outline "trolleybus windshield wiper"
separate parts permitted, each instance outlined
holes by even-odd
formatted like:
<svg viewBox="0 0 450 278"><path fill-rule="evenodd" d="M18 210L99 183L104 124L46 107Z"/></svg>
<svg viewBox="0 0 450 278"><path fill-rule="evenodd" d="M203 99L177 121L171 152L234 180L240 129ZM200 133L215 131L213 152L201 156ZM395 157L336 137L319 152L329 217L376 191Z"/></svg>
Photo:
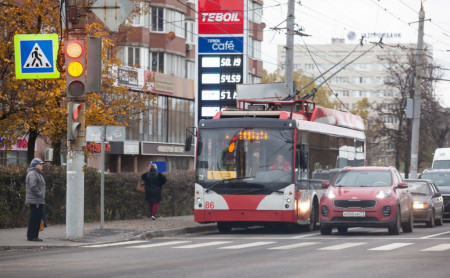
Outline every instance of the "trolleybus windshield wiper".
<svg viewBox="0 0 450 278"><path fill-rule="evenodd" d="M283 194L284 192L278 189L274 189L266 187L263 186L262 188L258 188L250 190L244 192L240 192L240 194L246 194L255 192L265 190L278 193Z"/></svg>
<svg viewBox="0 0 450 278"><path fill-rule="evenodd" d="M220 180L212 184L210 187L206 188L206 192L210 192L208 191L210 190L216 186L220 184L223 184L228 181L239 180L243 180L249 178L255 178L253 177L241 177L239 178L233 178Z"/></svg>

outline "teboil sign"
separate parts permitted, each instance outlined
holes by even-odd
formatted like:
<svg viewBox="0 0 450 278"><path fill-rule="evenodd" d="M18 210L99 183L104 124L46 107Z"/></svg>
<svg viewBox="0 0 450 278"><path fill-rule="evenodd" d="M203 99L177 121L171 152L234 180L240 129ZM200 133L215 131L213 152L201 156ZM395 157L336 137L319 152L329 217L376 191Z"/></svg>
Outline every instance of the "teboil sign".
<svg viewBox="0 0 450 278"><path fill-rule="evenodd" d="M244 5L242 0L213 1L207 0L199 0L199 5L198 34L243 34L244 26Z"/></svg>

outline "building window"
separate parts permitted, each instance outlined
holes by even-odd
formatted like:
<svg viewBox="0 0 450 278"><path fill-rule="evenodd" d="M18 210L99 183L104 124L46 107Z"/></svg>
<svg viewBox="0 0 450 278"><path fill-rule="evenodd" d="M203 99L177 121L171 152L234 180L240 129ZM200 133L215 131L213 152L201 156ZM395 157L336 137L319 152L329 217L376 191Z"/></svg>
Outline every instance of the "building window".
<svg viewBox="0 0 450 278"><path fill-rule="evenodd" d="M191 79L195 79L195 62L193 61L186 60L186 77L184 78Z"/></svg>
<svg viewBox="0 0 450 278"><path fill-rule="evenodd" d="M166 9L167 20L166 22L167 26L166 31L168 32L172 31L175 32L176 36L181 38L185 38L185 23L184 25L185 19L185 15L177 11L169 9Z"/></svg>
<svg viewBox="0 0 450 278"><path fill-rule="evenodd" d="M192 44L196 43L194 41L194 27L195 25L194 21L186 21L185 24L185 33L186 43Z"/></svg>
<svg viewBox="0 0 450 278"><path fill-rule="evenodd" d="M151 15L151 30L154 31L164 31L164 9L162 8L156 7L152 7Z"/></svg>
<svg viewBox="0 0 450 278"><path fill-rule="evenodd" d="M140 63L140 49L136 47L127 47L128 51L127 52L127 65L131 67L139 67Z"/></svg>
<svg viewBox="0 0 450 278"><path fill-rule="evenodd" d="M162 52L151 52L151 70L155 72L157 72L164 73L164 53Z"/></svg>
<svg viewBox="0 0 450 278"><path fill-rule="evenodd" d="M0 165L4 166L13 165L27 165L27 152L25 151L6 151L2 150L1 152L0 150Z"/></svg>
<svg viewBox="0 0 450 278"><path fill-rule="evenodd" d="M166 66L165 73L170 74L172 74L178 77L185 77L185 58L181 56L177 55L171 54L166 53Z"/></svg>

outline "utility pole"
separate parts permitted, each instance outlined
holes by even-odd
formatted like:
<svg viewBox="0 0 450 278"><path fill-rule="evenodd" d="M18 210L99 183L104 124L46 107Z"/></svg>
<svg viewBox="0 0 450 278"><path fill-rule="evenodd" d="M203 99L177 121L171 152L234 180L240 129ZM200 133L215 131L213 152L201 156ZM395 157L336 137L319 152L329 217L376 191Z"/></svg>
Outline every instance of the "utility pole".
<svg viewBox="0 0 450 278"><path fill-rule="evenodd" d="M285 90L289 96L290 95L293 94L294 90L293 85L293 62L294 58L293 51L294 43L295 9L295 0L288 0L288 12L286 24L287 28L286 44L285 71Z"/></svg>
<svg viewBox="0 0 450 278"><path fill-rule="evenodd" d="M67 147L67 180L66 203L66 239L71 240L78 240L83 238L84 220L84 172L83 168L84 164L85 128L85 98L71 98L67 89L66 96L69 106L75 104L69 101L76 101L75 105L80 104L80 108L78 117L80 126L75 139L68 136ZM68 36L68 40L77 40L85 42L86 34L85 26L86 20L86 0L66 0L66 24ZM67 79L67 69L66 67L66 81ZM68 129L73 128L68 125Z"/></svg>
<svg viewBox="0 0 450 278"><path fill-rule="evenodd" d="M411 145L411 166L410 179L417 179L418 161L419 132L420 124L420 119L421 97L422 85L421 76L423 64L423 47L424 27L425 13L423 9L423 5L421 3L421 8L419 14L419 23L418 38L416 54L415 61L415 87L413 103L414 103L413 108L412 132Z"/></svg>

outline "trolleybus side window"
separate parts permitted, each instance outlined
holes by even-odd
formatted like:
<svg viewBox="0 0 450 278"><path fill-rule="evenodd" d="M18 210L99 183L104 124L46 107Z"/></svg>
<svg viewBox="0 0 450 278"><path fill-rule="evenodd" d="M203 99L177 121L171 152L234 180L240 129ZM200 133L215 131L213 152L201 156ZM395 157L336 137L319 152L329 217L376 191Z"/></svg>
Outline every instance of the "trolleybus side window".
<svg viewBox="0 0 450 278"><path fill-rule="evenodd" d="M308 163L309 157L308 140L309 132L305 131L298 131L297 141L296 168L296 176L298 181L303 180L307 180L308 178Z"/></svg>

